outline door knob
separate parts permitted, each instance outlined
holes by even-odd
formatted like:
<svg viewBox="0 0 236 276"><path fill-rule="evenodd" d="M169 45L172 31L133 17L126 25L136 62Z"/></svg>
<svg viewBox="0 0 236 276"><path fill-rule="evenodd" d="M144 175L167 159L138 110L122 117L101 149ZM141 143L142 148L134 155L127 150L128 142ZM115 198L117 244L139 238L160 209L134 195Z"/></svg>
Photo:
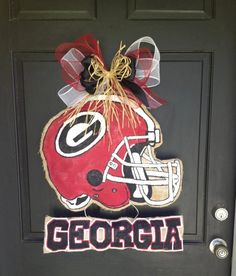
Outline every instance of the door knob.
<svg viewBox="0 0 236 276"><path fill-rule="evenodd" d="M227 249L227 244L223 239L217 238L212 240L209 246L210 251L218 258L221 259L226 259L229 254L228 247Z"/></svg>

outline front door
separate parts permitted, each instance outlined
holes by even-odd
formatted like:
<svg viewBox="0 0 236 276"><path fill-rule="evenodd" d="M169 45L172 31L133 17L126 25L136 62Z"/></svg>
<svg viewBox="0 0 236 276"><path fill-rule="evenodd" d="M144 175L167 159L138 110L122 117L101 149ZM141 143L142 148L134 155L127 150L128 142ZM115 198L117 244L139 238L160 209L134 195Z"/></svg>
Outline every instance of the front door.
<svg viewBox="0 0 236 276"><path fill-rule="evenodd" d="M32 0L0 0L0 7L0 82L1 148L0 160L1 176L0 192L1 198L1 259L0 272L1 276L84 275L116 275L209 276L213 275L230 276L231 265L235 188L235 154L236 150L235 135L236 102L235 71L235 25L236 6L233 0L224 1L204 0L185 1L101 0L40 1ZM43 127L49 119L63 109L64 105L57 96L57 92L64 84L61 78L60 65L55 61L54 50L59 43L72 41L87 33L91 33L99 39L108 64L117 49L121 40L128 46L136 39L148 35L154 39L161 53L161 83L156 90L159 96L167 101L167 105L151 111L162 127L164 142L157 154L162 159L176 157L182 160L184 165L183 190L178 200L169 207L159 208L139 208L138 213L139 217L151 217L183 214L184 219L184 252L174 253L162 253L140 252L134 250L95 252L43 254L43 225L45 216L85 216L84 212L76 213L69 212L59 203L55 194L45 180L39 153L40 138ZM228 258L220 259L210 252L209 243L215 238L221 238L226 241L229 253ZM114 219L126 215L125 211L113 213L92 205L87 212L87 215ZM229 214L227 220L219 221L214 216L214 211L219 207L226 208ZM130 206L129 215L135 217L138 212Z"/></svg>

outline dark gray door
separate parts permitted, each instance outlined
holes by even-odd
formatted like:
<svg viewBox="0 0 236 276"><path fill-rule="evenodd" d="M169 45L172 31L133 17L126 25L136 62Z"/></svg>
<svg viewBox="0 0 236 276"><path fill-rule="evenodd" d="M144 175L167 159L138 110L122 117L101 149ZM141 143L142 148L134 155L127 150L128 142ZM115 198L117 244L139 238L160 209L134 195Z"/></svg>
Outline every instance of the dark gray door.
<svg viewBox="0 0 236 276"><path fill-rule="evenodd" d="M142 275L183 276L196 275L209 276L213 275L224 276L230 275L231 259L219 260L208 249L209 242L216 237L221 237L226 241L230 252L232 243L235 188L235 160L236 146L235 123L236 119L235 54L236 39L235 30L236 3L232 0L221 1L205 0L180 1L108 0L70 0L66 1L0 0L0 112L1 124L0 165L1 175L0 188L1 218L0 235L1 239L0 272L2 276L85 275ZM175 214L183 214L185 226L185 247L183 253L145 253L128 250L122 251L91 252L42 255L43 223L45 215L58 216L70 216L74 215L61 206L45 179L38 151L41 132L46 122L54 115L64 108L56 93L63 85L59 66L55 61L53 52L57 45L66 41L71 41L86 33L92 33L100 40L105 57L109 62L115 52L121 39L128 45L141 36L149 35L154 38L161 52L161 84L157 89L159 95L168 101L168 105L152 112L161 125L164 136L164 144L158 153L160 157L177 157L183 160L185 173L182 194L173 206L159 210L147 208L140 209L140 216L153 216ZM224 222L220 222L213 218L212 211L216 205L227 207L230 217ZM104 212L93 205L87 213L102 217L117 217L126 213L113 214Z"/></svg>

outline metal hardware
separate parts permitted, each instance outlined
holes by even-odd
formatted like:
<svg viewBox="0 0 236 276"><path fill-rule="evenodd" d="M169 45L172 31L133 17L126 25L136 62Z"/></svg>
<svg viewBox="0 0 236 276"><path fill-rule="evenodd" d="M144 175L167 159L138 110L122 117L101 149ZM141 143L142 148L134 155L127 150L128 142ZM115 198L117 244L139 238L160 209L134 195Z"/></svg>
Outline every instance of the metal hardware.
<svg viewBox="0 0 236 276"><path fill-rule="evenodd" d="M223 239L217 238L213 240L212 240L209 246L210 251L218 258L220 259L224 259L228 257L229 253L227 246L227 244Z"/></svg>
<svg viewBox="0 0 236 276"><path fill-rule="evenodd" d="M225 208L221 207L214 210L214 215L215 219L217 219L219 221L225 221L228 217L228 210Z"/></svg>

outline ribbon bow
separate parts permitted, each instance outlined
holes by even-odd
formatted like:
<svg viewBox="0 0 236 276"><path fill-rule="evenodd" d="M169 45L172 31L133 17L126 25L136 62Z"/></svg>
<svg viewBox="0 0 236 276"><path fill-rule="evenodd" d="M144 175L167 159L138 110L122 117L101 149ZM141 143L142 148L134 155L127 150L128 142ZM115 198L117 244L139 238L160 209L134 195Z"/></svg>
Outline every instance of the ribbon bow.
<svg viewBox="0 0 236 276"><path fill-rule="evenodd" d="M159 67L160 56L158 48L152 38L146 36L135 41L127 50L123 56L122 51L126 46L121 44L120 47L113 59L109 71L105 66L100 48L99 43L93 36L89 34L81 37L73 43L65 43L60 45L56 50L56 56L62 67L62 74L64 81L69 84L59 90L58 95L67 106L71 107L81 102L86 97L97 94L101 94L107 96L114 95L118 96L121 100L125 98L132 98L138 103L142 103L151 108L156 108L162 105L165 101L161 99L149 89L159 84L160 80ZM154 50L152 53L148 48L140 48L141 43L145 43L150 44Z"/></svg>

